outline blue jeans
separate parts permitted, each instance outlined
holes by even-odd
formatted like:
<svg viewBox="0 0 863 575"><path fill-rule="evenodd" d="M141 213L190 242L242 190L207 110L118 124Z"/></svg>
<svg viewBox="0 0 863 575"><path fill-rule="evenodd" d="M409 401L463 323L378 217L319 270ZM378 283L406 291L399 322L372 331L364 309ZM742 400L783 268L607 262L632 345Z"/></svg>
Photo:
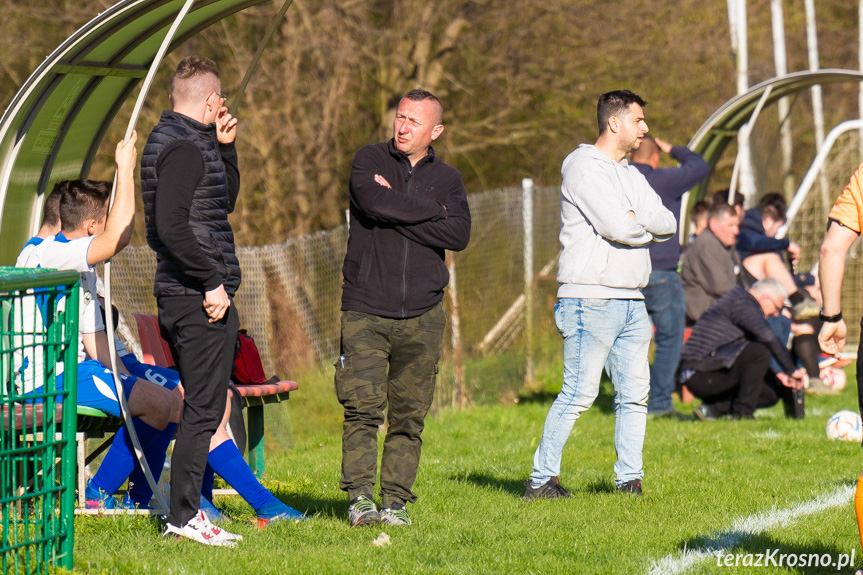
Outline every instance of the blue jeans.
<svg viewBox="0 0 863 575"><path fill-rule="evenodd" d="M649 284L642 290L646 307L655 328L655 349L654 362L650 369L650 397L648 405L648 413L661 413L669 411L673 408L671 395L675 388L675 375L680 359L683 343L685 323L685 298L680 277L676 271L654 270L650 275Z"/></svg>
<svg viewBox="0 0 863 575"><path fill-rule="evenodd" d="M767 317L766 320L768 324L784 345L788 342L791 330L791 320L780 314L779 315ZM774 373L779 373L784 371L775 357L771 359L770 370Z"/></svg>
<svg viewBox="0 0 863 575"><path fill-rule="evenodd" d="M553 403L546 418L541 442L535 453L531 482L536 487L559 475L562 452L576 420L592 405L599 392L603 367L608 372L614 385L615 434L614 439L617 461L614 467L617 485L643 476L642 452L646 425L646 410L649 388L648 348L651 336L651 328L644 302L640 300L617 300L561 298L554 308L557 327L564 339L564 374L562 390Z"/></svg>

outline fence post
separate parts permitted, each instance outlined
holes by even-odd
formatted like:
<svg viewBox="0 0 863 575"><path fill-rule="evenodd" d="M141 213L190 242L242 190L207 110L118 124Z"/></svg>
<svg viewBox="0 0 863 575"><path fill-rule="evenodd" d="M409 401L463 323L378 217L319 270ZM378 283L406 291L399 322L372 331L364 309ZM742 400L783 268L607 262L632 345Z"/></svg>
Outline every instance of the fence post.
<svg viewBox="0 0 863 575"><path fill-rule="evenodd" d="M454 375L454 383L452 391L452 406L461 409L465 408L467 404L467 396L464 379L463 356L463 347L460 330L460 309L458 299L457 280L455 262L452 252L447 251L446 255L449 274L450 278L448 290L451 306L451 329L452 356Z"/></svg>
<svg viewBox="0 0 863 575"><path fill-rule="evenodd" d="M524 238L523 242L525 309L524 317L525 325L525 385L531 385L535 379L533 348L533 302L534 298L533 249L533 180L525 177L522 181L522 203Z"/></svg>

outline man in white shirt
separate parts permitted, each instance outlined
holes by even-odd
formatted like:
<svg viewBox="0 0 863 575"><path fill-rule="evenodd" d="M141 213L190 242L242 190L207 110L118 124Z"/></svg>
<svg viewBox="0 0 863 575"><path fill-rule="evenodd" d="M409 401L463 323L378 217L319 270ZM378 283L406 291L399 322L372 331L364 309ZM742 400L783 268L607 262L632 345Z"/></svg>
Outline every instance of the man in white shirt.
<svg viewBox="0 0 863 575"><path fill-rule="evenodd" d="M597 107L599 135L594 145L582 144L564 160L562 168L561 217L558 302L555 306L555 321L563 339L564 372L562 389L549 410L523 500L570 497L558 480L563 450L578 417L592 405L599 392L603 367L608 373L615 389L614 408L616 421L614 439L618 459L614 466L616 490L641 496L642 457L649 386L648 350L652 332L641 289L648 284L651 268L648 246L653 242L669 240L677 229L676 219L637 169L629 165L625 155L638 149L648 129L642 107L647 103L627 89L601 95Z"/></svg>

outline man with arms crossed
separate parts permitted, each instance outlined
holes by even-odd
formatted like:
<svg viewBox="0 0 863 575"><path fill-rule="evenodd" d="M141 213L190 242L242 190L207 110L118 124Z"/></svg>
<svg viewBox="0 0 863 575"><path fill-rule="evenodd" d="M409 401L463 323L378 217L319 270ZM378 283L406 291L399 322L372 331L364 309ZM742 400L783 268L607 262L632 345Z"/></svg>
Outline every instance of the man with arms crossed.
<svg viewBox="0 0 863 575"><path fill-rule="evenodd" d="M445 250L461 251L469 244L471 219L461 174L436 156L430 144L444 131L442 105L434 95L424 90L412 90L401 100L395 115L392 140L362 147L355 156L350 177L350 232L344 265L341 328L341 356L335 365L335 392L344 409L341 489L348 493L350 522L353 527L383 522L393 525L411 524L404 504L418 499L412 488L417 474L425 416L431 406L446 319L441 298L450 277L445 264ZM377 473L377 434L387 408L387 429L381 462L380 483L382 510L378 510L372 499Z"/></svg>
<svg viewBox="0 0 863 575"><path fill-rule="evenodd" d="M626 90L603 94L598 103L599 136L594 145L582 144L562 162L561 219L558 303L555 307L555 322L564 339L564 378L562 390L550 408L523 500L570 496L558 481L562 451L576 420L597 398L603 367L607 370L615 387L615 484L620 492L641 494L642 456L649 385L648 349L652 331L640 289L647 285L650 274L649 243L670 239L677 228L675 217L664 205L639 171L627 163L625 155L638 149L648 129L642 108L646 103L638 95Z"/></svg>

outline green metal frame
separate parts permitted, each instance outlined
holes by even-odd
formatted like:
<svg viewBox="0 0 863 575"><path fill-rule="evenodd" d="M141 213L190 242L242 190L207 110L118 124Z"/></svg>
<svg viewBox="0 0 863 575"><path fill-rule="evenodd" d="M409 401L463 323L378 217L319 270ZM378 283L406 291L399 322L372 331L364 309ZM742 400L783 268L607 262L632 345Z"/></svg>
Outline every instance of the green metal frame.
<svg viewBox="0 0 863 575"><path fill-rule="evenodd" d="M256 477L261 479L265 472L265 447L264 443L265 429L265 412L264 405L278 403L289 400L290 392L286 391L278 394L263 396L250 396L242 398L246 407L248 463Z"/></svg>
<svg viewBox="0 0 863 575"><path fill-rule="evenodd" d="M48 57L23 85L0 120L0 265L12 265L20 248L39 227L39 218L44 197L57 181L87 177L99 146L111 122L132 93L145 77L169 28L186 0L123 0L101 13L71 36ZM225 17L267 0L198 0L183 21L167 51L172 51L192 37Z"/></svg>
<svg viewBox="0 0 863 575"><path fill-rule="evenodd" d="M690 141L688 147L703 156L711 168L715 167L728 145L737 138L739 130L750 120L764 97L763 107L773 104L782 98L792 96L815 85L835 83L858 83L863 81L863 72L856 70L832 69L797 72L769 79L754 86L744 93L734 97L721 106L699 129ZM706 195L710 179L709 175L690 191L689 204L686 210L687 217L692 206Z"/></svg>
<svg viewBox="0 0 863 575"><path fill-rule="evenodd" d="M0 382L0 520L0 565L3 573L50 573L56 565L71 570L73 566L76 459L75 448L77 383L79 277L76 271L64 271L0 268L0 301L2 305L2 325L0 329L0 354L3 378ZM25 347L41 347L44 351L44 376L42 393L27 396L41 399L41 404L26 404L13 382L14 352ZM16 307L24 312L25 306L16 306L12 303L34 293L44 302L42 321L34 324L42 329L24 329L20 319L16 321ZM59 365L64 366L64 389L57 392L56 379ZM32 341L33 332L40 334L39 340Z"/></svg>

